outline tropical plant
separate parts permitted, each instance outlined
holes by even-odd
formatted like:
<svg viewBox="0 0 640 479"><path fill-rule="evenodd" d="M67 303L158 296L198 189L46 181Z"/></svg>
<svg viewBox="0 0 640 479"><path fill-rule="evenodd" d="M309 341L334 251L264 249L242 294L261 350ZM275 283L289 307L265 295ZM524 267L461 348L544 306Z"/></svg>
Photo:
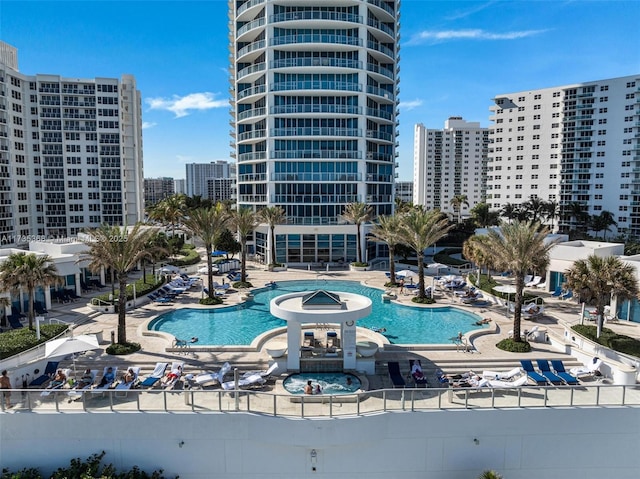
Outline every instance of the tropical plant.
<svg viewBox="0 0 640 479"><path fill-rule="evenodd" d="M450 200L450 204L456 214L457 219L457 223L461 223L461 211L463 206L469 206L468 198L467 195L462 194L458 195L454 195L452 199Z"/></svg>
<svg viewBox="0 0 640 479"><path fill-rule="evenodd" d="M544 218L545 208L545 201L536 196L531 195L528 201L527 201L521 206L527 211L528 215L528 220L535 222L540 220Z"/></svg>
<svg viewBox="0 0 640 479"><path fill-rule="evenodd" d="M500 211L500 212L508 221L510 223L517 218L519 210L519 206L511 203L505 203Z"/></svg>
<svg viewBox="0 0 640 479"><path fill-rule="evenodd" d="M485 202L475 205L470 211L471 218L476 226L484 228L491 226L499 225L500 212L496 210L491 210L489 204Z"/></svg>
<svg viewBox="0 0 640 479"><path fill-rule="evenodd" d="M103 268L110 268L119 285L117 342L123 345L127 344L126 333L126 310L128 275L145 258L152 258L154 253L157 252L155 247L149 248L150 241L157 233L157 229L137 223L130 230L125 226L116 226L104 225L96 229L89 231L89 238L83 241L89 249L80 256L80 261L89 261L89 269L93 272L98 272Z"/></svg>
<svg viewBox="0 0 640 479"><path fill-rule="evenodd" d="M389 253L389 263L390 283L396 283L395 272L395 255L396 245L402 242L402 236L400 230L401 221L399 216L380 216L370 232L372 237L387 244Z"/></svg>
<svg viewBox="0 0 640 479"><path fill-rule="evenodd" d="M26 253L20 252L10 254L7 258L0 266L0 288L13 294L19 294L23 291L26 291L28 296L28 316L29 328L33 330L33 323L35 316L34 306L35 292L38 287L46 288L60 283L61 279L51 257L44 255L39 256L34 253Z"/></svg>
<svg viewBox="0 0 640 479"><path fill-rule="evenodd" d="M440 212L435 210L425 211L414 210L403 216L400 227L401 235L404 243L408 245L413 249L417 256L419 281L418 288L418 297L421 302L426 298L426 294L424 280L424 258L426 249L447 235L452 227L449 223L445 215Z"/></svg>
<svg viewBox="0 0 640 479"><path fill-rule="evenodd" d="M361 230L362 224L368 222L371 218L373 210L371 206L361 202L354 202L346 205L341 216L345 221L356 225L357 241L357 255L356 262L363 264L363 259L361 239L362 232Z"/></svg>
<svg viewBox="0 0 640 479"><path fill-rule="evenodd" d="M414 206L411 202L404 201L398 197L396 197L394 201L394 208L395 214L401 214L406 213L414 207Z"/></svg>
<svg viewBox="0 0 640 479"><path fill-rule="evenodd" d="M496 472L492 470L486 470L477 478L480 479L502 479L502 476Z"/></svg>
<svg viewBox="0 0 640 479"><path fill-rule="evenodd" d="M596 233L596 237L599 231L604 231L603 236L603 240L607 239L606 238L606 232L611 231L610 226L617 226L617 222L615 221L613 213L605 210L600 212L600 214L591 216L589 221L590 229Z"/></svg>
<svg viewBox="0 0 640 479"><path fill-rule="evenodd" d="M521 310L523 303L524 277L530 271L544 271L549 263L549 252L555 243L551 241L546 241L549 231L548 227L541 227L540 222L521 222L517 220L510 224L504 222L499 229L489 231L487 238L476 243L486 256L492 259L492 264L506 271L511 271L515 278L515 307L513 325L513 341L518 342L522 341L521 336Z"/></svg>
<svg viewBox="0 0 640 479"><path fill-rule="evenodd" d="M177 194L166 198L157 203L150 212L150 218L160 222L166 226L170 226L171 232L174 237L176 224L180 222L184 216L186 204L186 196L182 194Z"/></svg>
<svg viewBox="0 0 640 479"><path fill-rule="evenodd" d="M574 219L574 220L577 225L576 230L585 230L589 219L589 215L586 210L586 206L579 202L574 202L569 203L566 207L565 214Z"/></svg>
<svg viewBox="0 0 640 479"><path fill-rule="evenodd" d="M247 237L252 234L259 223L258 217L251 207L241 207L237 210L232 211L231 216L231 223L236 230L241 247L241 282L246 282L246 249Z"/></svg>
<svg viewBox="0 0 640 479"><path fill-rule="evenodd" d="M602 257L591 255L585 259L576 261L565 273L566 285L575 292L589 292L595 304L597 318L597 338L601 334L604 321L604 309L613 294L622 299L630 299L638 297L639 289L638 282L635 275L635 268L629 264L624 262L615 256Z"/></svg>
<svg viewBox="0 0 640 479"><path fill-rule="evenodd" d="M481 275L483 266L487 268L487 277L490 281L491 276L490 273L490 267L494 262L492 257L486 254L486 249L479 244L487 240L487 236L474 235L464 242L462 252L464 257L477 265ZM480 275L478 275L478 282L480 279Z"/></svg>
<svg viewBox="0 0 640 479"><path fill-rule="evenodd" d="M215 293L213 285L212 257L213 247L218 235L222 232L229 220L229 213L221 203L217 203L216 205L206 208L207 207L197 208L189 211L189 215L184 221L184 225L193 235L198 237L203 241L206 252L208 287L208 293L209 297L214 297Z"/></svg>
<svg viewBox="0 0 640 479"><path fill-rule="evenodd" d="M268 225L270 232L270 256L268 264L270 269L277 264L275 236L275 229L276 225L284 223L286 219L286 213L280 206L273 206L264 208L258 211L259 218Z"/></svg>
<svg viewBox="0 0 640 479"><path fill-rule="evenodd" d="M554 227L555 219L559 217L559 202L551 200L544 203L543 210L543 215L546 220L551 222L550 229L553 233Z"/></svg>
<svg viewBox="0 0 640 479"><path fill-rule="evenodd" d="M217 237L215 243L217 248L222 251L226 252L226 258L228 259L232 257L237 253L241 252L241 244L237 240L234 234L230 230L225 228Z"/></svg>

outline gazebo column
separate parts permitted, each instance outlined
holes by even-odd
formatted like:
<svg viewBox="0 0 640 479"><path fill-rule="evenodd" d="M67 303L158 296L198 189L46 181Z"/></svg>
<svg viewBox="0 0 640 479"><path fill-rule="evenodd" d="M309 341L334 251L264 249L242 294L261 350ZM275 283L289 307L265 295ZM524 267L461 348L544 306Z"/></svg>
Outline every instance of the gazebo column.
<svg viewBox="0 0 640 479"><path fill-rule="evenodd" d="M355 321L346 321L342 327L342 339L341 339L343 351L343 368L346 370L356 370L356 326Z"/></svg>
<svg viewBox="0 0 640 479"><path fill-rule="evenodd" d="M289 320L291 321L287 321L287 345L288 349L287 360L287 369L298 371L300 370L300 358L301 336L301 323Z"/></svg>
<svg viewBox="0 0 640 479"><path fill-rule="evenodd" d="M51 289L50 287L44 287L45 309L50 310L52 305L51 300Z"/></svg>

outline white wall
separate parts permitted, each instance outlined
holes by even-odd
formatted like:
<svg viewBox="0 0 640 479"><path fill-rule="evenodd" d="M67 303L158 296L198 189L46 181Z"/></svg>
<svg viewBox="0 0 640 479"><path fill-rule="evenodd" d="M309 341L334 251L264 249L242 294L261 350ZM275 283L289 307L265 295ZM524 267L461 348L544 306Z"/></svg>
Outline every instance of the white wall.
<svg viewBox="0 0 640 479"><path fill-rule="evenodd" d="M103 449L107 452L106 461L126 470L136 464L144 470L163 468L165 477L198 478L340 478L424 478L461 479L476 478L484 469L495 469L509 479L532 478L592 479L606 477L621 479L638 477L637 447L640 442L640 413L638 408L610 408L493 410L489 409L389 413L346 419L290 419L235 413L222 414L110 413L0 413L0 465L15 470L26 466L39 467L46 473L76 457L84 458ZM311 449L317 450L317 461L312 463Z"/></svg>

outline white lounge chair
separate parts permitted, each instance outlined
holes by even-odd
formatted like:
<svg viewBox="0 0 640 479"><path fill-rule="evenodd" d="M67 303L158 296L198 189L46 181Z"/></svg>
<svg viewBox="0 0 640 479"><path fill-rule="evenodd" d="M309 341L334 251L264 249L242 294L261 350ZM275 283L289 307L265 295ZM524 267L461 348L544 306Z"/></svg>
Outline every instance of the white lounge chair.
<svg viewBox="0 0 640 479"><path fill-rule="evenodd" d="M528 377L525 375L513 381L495 380L488 380L488 386L494 388L510 388L523 386L528 383Z"/></svg>
<svg viewBox="0 0 640 479"><path fill-rule="evenodd" d="M238 388L246 388L256 386L258 385L261 386L267 381L260 373L256 373L247 377L243 377L239 378L238 383ZM234 380L221 383L222 388L226 390L231 390L235 389L235 380Z"/></svg>
<svg viewBox="0 0 640 479"><path fill-rule="evenodd" d="M193 382L198 385L203 386L209 383L214 382L222 383L226 374L231 370L231 365L227 362L225 362L218 372L208 373L198 375L193 378Z"/></svg>
<svg viewBox="0 0 640 479"><path fill-rule="evenodd" d="M168 366L168 362L157 362L153 372L140 383L141 387L151 388L155 386L163 377L166 370Z"/></svg>
<svg viewBox="0 0 640 479"><path fill-rule="evenodd" d="M55 385L51 386L52 383L53 385L53 379L52 381L48 387L41 392L40 396L45 397L50 395L53 391L62 389L67 382L71 373L71 369L63 369L62 372L64 375L66 379L65 381Z"/></svg>
<svg viewBox="0 0 640 479"><path fill-rule="evenodd" d="M506 372L499 372L487 370L483 371L482 376L487 379L496 380L508 380L520 375L522 371L520 367L516 367L511 370Z"/></svg>
<svg viewBox="0 0 640 479"><path fill-rule="evenodd" d="M69 402L70 402L82 396L83 392L88 390L92 388L95 382L95 378L97 377L98 370L90 370L91 378L91 383L80 386L79 381L74 388L68 392Z"/></svg>
<svg viewBox="0 0 640 479"><path fill-rule="evenodd" d="M134 385L138 379L140 371L140 367L132 367L130 368L133 373L133 379L128 382L124 382L124 378L122 378L115 388L116 392L116 397L126 397L129 391Z"/></svg>
<svg viewBox="0 0 640 479"><path fill-rule="evenodd" d="M162 381L162 387L166 389L172 389L175 385L181 378L184 371L184 362L173 362L171 368L170 372L165 377Z"/></svg>
<svg viewBox="0 0 640 479"><path fill-rule="evenodd" d="M577 367L570 369L570 374L578 378L588 376L595 376L601 374L600 369L603 363L601 359L597 357L594 357L591 363L587 365L583 366Z"/></svg>
<svg viewBox="0 0 640 479"><path fill-rule="evenodd" d="M263 371L250 371L243 373L242 378L245 379L249 377L257 374L261 376L266 379L268 378L275 373L279 368L278 362L274 362L267 370Z"/></svg>
<svg viewBox="0 0 640 479"><path fill-rule="evenodd" d="M542 277L540 276L534 276L534 278L530 281L525 283L525 286L528 287L533 287L537 286L542 280Z"/></svg>
<svg viewBox="0 0 640 479"><path fill-rule="evenodd" d="M104 378L107 373L107 371L110 367L114 376L114 381L108 381L104 384L95 386L91 391L94 394L99 394L103 395L106 390L110 389L112 385L117 377L118 368L115 366L106 366L104 368L102 377Z"/></svg>

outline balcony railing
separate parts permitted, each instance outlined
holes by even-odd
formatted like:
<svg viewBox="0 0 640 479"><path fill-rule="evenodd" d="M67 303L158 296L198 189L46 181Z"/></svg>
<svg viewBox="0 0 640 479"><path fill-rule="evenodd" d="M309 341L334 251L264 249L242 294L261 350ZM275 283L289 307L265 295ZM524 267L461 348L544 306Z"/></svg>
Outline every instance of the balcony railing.
<svg viewBox="0 0 640 479"><path fill-rule="evenodd" d="M270 18L270 23L276 23L286 21L309 20L321 20L340 21L361 24L363 21L362 16L354 14L334 11L311 10L287 12L272 15Z"/></svg>
<svg viewBox="0 0 640 479"><path fill-rule="evenodd" d="M292 181L311 182L320 182L318 181L335 182L341 181L348 182L361 181L361 173L273 173L271 176L271 181L284 181L288 182Z"/></svg>
<svg viewBox="0 0 640 479"><path fill-rule="evenodd" d="M506 409L588 407L640 407L640 391L635 385L585 384L577 386L528 386L506 388L416 389L381 389L346 395L333 395L311 396L282 394L245 390L238 394L223 389L205 390L188 389L184 390L129 390L126 396L115 390L106 390L99 393L89 390L69 396L69 390L52 390L46 401L41 399L41 390L25 389L13 389L11 397L21 399L13 404L12 411L61 412L110 412L221 413L248 413L268 416L306 418L327 418L364 416L390 412L400 412L476 409ZM3 400L0 404L0 410L5 412L5 405Z"/></svg>
<svg viewBox="0 0 640 479"><path fill-rule="evenodd" d="M287 35L273 38L270 45L274 46L290 44L306 44L315 43L334 44L356 46L362 46L362 40L358 37L345 35L323 34L301 34L297 35Z"/></svg>

